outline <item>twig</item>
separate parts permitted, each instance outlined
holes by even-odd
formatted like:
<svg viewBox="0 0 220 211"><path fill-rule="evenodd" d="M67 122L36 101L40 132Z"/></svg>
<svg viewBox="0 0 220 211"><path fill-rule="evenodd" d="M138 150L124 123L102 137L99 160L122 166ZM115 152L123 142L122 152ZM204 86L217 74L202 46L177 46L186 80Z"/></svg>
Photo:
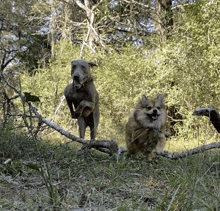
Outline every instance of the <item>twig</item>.
<svg viewBox="0 0 220 211"><path fill-rule="evenodd" d="M65 96L62 96L61 101L54 114L54 115L51 120L53 122L55 118L56 114L57 114L62 104L65 99Z"/></svg>

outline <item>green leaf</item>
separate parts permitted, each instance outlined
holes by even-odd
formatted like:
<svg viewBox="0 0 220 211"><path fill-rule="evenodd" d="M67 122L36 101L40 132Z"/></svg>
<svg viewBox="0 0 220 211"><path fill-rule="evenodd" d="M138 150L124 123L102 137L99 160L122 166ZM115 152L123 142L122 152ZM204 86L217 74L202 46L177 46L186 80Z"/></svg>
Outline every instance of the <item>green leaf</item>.
<svg viewBox="0 0 220 211"><path fill-rule="evenodd" d="M28 92L24 92L25 98L26 98L25 102L40 102L40 100L38 96L32 95Z"/></svg>

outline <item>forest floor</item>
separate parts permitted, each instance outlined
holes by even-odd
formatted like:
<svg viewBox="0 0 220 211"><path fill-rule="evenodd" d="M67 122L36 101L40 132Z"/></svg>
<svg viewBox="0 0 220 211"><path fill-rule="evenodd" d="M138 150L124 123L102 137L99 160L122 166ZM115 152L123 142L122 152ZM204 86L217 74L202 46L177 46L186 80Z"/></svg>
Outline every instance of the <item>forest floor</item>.
<svg viewBox="0 0 220 211"><path fill-rule="evenodd" d="M172 160L157 155L153 162L148 162L145 157L136 158L125 155L120 160L95 150L79 151L71 145L66 145L54 146L50 142L42 141L35 141L31 140L26 137L6 131L0 134L0 210L6 211L19 210L35 210L39 211L54 210L69 210L73 211L106 210L184 210L220 210L220 161L219 150L212 150L207 152L177 160Z"/></svg>

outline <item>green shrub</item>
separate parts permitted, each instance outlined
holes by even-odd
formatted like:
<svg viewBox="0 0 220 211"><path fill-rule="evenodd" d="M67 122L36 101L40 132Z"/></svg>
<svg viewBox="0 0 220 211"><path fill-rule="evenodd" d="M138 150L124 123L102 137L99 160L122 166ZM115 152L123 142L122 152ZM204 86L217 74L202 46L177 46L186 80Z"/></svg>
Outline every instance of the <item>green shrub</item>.
<svg viewBox="0 0 220 211"><path fill-rule="evenodd" d="M143 94L151 97L155 97L162 92L165 96L170 121L177 116L182 118L177 120L173 128L175 136L171 139L180 150L187 148L191 148L191 142L200 145L207 142L203 140L215 141L217 132L208 124L208 118L197 118L192 116L193 111L198 107L213 106L220 107L219 102L219 74L220 66L219 62L220 48L220 35L219 31L220 25L219 16L212 15L210 18L207 13L214 14L219 10L218 4L207 4L203 1L200 3L191 5L187 10L184 16L186 23L184 26L179 27L173 37L161 46L154 49L145 48L137 50L133 47L127 47L121 50L120 54L114 52L107 54L99 53L91 54L87 51L83 59L93 61L97 63L98 67L93 68L92 72L95 79L95 83L100 95L100 101L101 119L97 139L113 139L119 142L121 146L125 146L124 137L124 128L129 114L133 107L141 98ZM26 75L22 75L22 84L23 90L31 93L40 97L42 103L39 111L46 119L51 119L62 97L65 87L71 82L70 71L70 64L72 59L79 59L80 51L80 47L67 42L59 42L56 46L56 60L51 62L49 67L45 69L39 69L37 74L33 77ZM55 122L65 129L77 135L77 124L75 120L71 120L70 114L65 101L55 118ZM194 12L199 9L200 13ZM170 108L175 108L172 112Z"/></svg>

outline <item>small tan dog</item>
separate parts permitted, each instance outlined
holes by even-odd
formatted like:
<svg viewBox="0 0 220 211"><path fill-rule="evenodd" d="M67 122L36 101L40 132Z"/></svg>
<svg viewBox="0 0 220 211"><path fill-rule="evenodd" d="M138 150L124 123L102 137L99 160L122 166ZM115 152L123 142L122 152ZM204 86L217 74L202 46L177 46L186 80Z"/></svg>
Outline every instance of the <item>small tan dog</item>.
<svg viewBox="0 0 220 211"><path fill-rule="evenodd" d="M141 100L136 106L133 112L130 116L127 124L125 129L126 137L126 142L129 155L130 154L137 154L141 152L148 157L148 160L152 160L155 156L155 152L159 152L163 151L166 143L165 136L165 126L167 114L166 113L164 101L164 96L160 95L155 99L149 99L144 95Z"/></svg>

